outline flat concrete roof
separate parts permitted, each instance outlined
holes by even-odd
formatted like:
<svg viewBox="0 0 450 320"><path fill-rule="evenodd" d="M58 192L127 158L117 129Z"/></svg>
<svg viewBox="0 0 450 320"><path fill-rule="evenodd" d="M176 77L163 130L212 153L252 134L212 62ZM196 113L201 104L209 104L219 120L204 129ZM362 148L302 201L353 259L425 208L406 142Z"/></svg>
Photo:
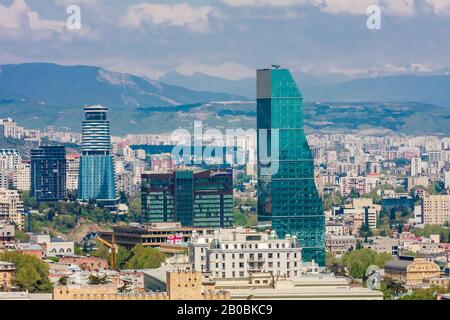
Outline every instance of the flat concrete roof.
<svg viewBox="0 0 450 320"><path fill-rule="evenodd" d="M371 290L366 288L354 288L346 286L340 287L310 287L306 286L304 287L282 288L275 289L267 288L243 289L227 289L230 293L232 299L237 300L241 299L245 300L252 296L255 299L265 299L276 300L280 299L285 300L322 300L326 299L333 300L383 300L383 292Z"/></svg>
<svg viewBox="0 0 450 320"><path fill-rule="evenodd" d="M41 293L31 294L27 292L0 292L0 300L53 300L53 295L50 293Z"/></svg>

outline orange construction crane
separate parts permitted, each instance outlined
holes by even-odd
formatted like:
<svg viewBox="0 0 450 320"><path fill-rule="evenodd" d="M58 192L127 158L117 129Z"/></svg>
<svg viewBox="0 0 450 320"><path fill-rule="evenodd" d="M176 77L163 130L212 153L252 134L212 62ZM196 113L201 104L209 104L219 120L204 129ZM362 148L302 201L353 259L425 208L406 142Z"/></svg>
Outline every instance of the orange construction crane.
<svg viewBox="0 0 450 320"><path fill-rule="evenodd" d="M107 241L99 236L97 238L99 241L107 247L109 248L109 254L110 252L109 259L109 265L112 270L116 270L117 268L116 258L117 254L117 245L115 241L115 237L113 233L111 243Z"/></svg>

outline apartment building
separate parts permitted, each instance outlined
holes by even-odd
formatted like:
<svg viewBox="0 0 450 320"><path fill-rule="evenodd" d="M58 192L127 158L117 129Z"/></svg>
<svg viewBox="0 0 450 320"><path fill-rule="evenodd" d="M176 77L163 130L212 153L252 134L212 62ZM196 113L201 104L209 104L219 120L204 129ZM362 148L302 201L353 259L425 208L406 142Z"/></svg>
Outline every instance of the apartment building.
<svg viewBox="0 0 450 320"><path fill-rule="evenodd" d="M15 166L13 174L13 185L15 189L22 191L30 191L31 187L31 167L29 163L25 162L21 162L21 163Z"/></svg>
<svg viewBox="0 0 450 320"><path fill-rule="evenodd" d="M16 269L14 264L9 262L4 261L0 261L0 291L8 291L12 290L13 286L13 280Z"/></svg>
<svg viewBox="0 0 450 320"><path fill-rule="evenodd" d="M340 180L340 186L342 195L346 197L347 196L353 191L357 192L361 194L368 193L369 191L367 187L366 178L367 177L357 176L353 176L351 175L346 177L342 177Z"/></svg>
<svg viewBox="0 0 450 320"><path fill-rule="evenodd" d="M416 158L412 158L411 160L410 171L412 177L418 176L418 175L422 173L422 162L420 157Z"/></svg>
<svg viewBox="0 0 450 320"><path fill-rule="evenodd" d="M80 165L80 155L78 154L67 154L66 157L66 187L68 191L76 191L78 188L79 169Z"/></svg>
<svg viewBox="0 0 450 320"><path fill-rule="evenodd" d="M23 229L24 225L23 226L24 221L23 216L23 203L17 190L0 189L0 221L6 221L14 223L19 229Z"/></svg>
<svg viewBox="0 0 450 320"><path fill-rule="evenodd" d="M357 240L355 236L351 235L349 236L343 235L328 235L326 238L326 247L328 252L331 252L337 254L344 254L348 252L352 251L356 249Z"/></svg>
<svg viewBox="0 0 450 320"><path fill-rule="evenodd" d="M208 235L200 236L194 233L189 244L189 260L192 264L195 270L210 273L213 278L217 279L240 278L248 277L252 274L262 272L267 272L277 276L289 278L298 278L301 274L301 249L299 245L298 240L295 236L286 235L284 239L278 239L275 232L269 233L255 231L250 229L237 228L235 229L220 229L216 231L214 235Z"/></svg>
<svg viewBox="0 0 450 320"><path fill-rule="evenodd" d="M25 129L22 127L18 126L18 125L14 120L10 118L5 118L7 119L0 119L0 134L7 138L9 138L20 139L24 137L24 133Z"/></svg>
<svg viewBox="0 0 450 320"><path fill-rule="evenodd" d="M408 177L407 182L407 186L408 190L410 190L414 188L419 186L427 188L429 185L429 177L425 176L420 176L422 177Z"/></svg>
<svg viewBox="0 0 450 320"><path fill-rule="evenodd" d="M425 224L434 225L443 225L447 222L450 222L450 195L431 195L424 198L423 201L423 218Z"/></svg>
<svg viewBox="0 0 450 320"><path fill-rule="evenodd" d="M21 156L18 150L14 149L0 149L0 170L12 170L16 167L15 166L21 163Z"/></svg>
<svg viewBox="0 0 450 320"><path fill-rule="evenodd" d="M13 244L14 244L15 240L15 230L14 226L9 224L5 224L0 222L0 249L1 249L8 245Z"/></svg>
<svg viewBox="0 0 450 320"><path fill-rule="evenodd" d="M367 248L371 250L375 251L379 253L387 253L396 256L398 255L401 243L399 239L387 237L383 237L377 236L378 237L373 237L369 238L367 243L362 243L363 248Z"/></svg>

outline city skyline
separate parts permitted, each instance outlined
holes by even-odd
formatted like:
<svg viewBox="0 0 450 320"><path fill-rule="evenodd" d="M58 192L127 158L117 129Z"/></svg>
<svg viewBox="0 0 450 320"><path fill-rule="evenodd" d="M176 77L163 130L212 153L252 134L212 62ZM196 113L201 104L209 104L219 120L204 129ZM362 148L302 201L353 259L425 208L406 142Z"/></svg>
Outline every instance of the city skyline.
<svg viewBox="0 0 450 320"><path fill-rule="evenodd" d="M145 306L160 307L168 318L247 316L270 317L293 309L277 300L295 300L294 308L301 308L299 300L329 300L450 300L450 50L450 0L0 0L0 223L0 300L79 300L146 301ZM333 318L352 309L330 308ZM43 303L39 311L54 310ZM112 307L116 317L123 308ZM399 311L415 309L404 305Z"/></svg>
<svg viewBox="0 0 450 320"><path fill-rule="evenodd" d="M67 168L59 167L58 173L71 172L66 184L76 186L79 157L73 152L93 152L108 153L113 157L117 191L121 202L114 208L76 201L73 190L68 190L69 200L49 201L29 196L31 173L27 149L14 150L14 146L0 150L0 249L3 245L7 252L0 253L0 292L5 299L29 298L58 300L91 299L150 300L199 299L238 300L252 295L252 299L312 299L393 300L448 299L448 254L450 210L450 138L394 135L376 137L359 134L314 134L306 138L298 126L302 127L301 96L288 71L274 66L275 75L269 86L261 80L258 108L273 111L272 127L282 127L280 136L298 137L303 143L293 144L281 139L281 158L293 164L279 168L283 175L275 175L277 192L272 192L273 212L288 214L306 212L323 201L323 216L307 217L306 225L296 225L291 218L273 219L272 227L258 223L258 195L257 172L251 163L235 167L223 177L225 170L209 170L188 175L185 167L179 167L165 148L171 138L164 135L145 135L127 136L110 142L105 133L106 107L96 106L86 107L85 140L68 143ZM45 137L39 130L25 129L11 119L0 119L0 137L9 143L47 144L66 137L63 133ZM8 292L14 282L24 286L34 281L28 272L23 283L23 266L15 260L28 256L48 267L49 275L39 287L30 288L28 292ZM322 266L318 247L309 247L311 236L321 231L327 258ZM301 159L285 157L291 152L301 152ZM399 287L398 293L384 287L391 283ZM46 234L49 229L57 231L57 238ZM98 286L92 281L104 281L108 285ZM368 278L367 286L355 284ZM291 184L295 175L302 183ZM290 204L288 211L278 204ZM124 292L121 283L125 283L128 291ZM171 185L167 178L178 181ZM300 187L301 195L293 194ZM201 294L206 287L209 295ZM285 225L291 223L287 234ZM307 202L307 211L301 208ZM144 219L147 214L154 219Z"/></svg>

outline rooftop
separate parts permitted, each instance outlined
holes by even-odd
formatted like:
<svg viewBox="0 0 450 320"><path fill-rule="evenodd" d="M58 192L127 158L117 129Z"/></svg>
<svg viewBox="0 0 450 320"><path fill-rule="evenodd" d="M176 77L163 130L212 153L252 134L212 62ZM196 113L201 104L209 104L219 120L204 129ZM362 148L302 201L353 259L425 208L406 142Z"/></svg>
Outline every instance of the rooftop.
<svg viewBox="0 0 450 320"><path fill-rule="evenodd" d="M0 270L14 270L15 268L15 267L14 263L12 263L4 261L0 261Z"/></svg>
<svg viewBox="0 0 450 320"><path fill-rule="evenodd" d="M166 283L167 272L171 272L179 270L186 270L191 268L191 265L186 264L178 265L171 265L167 264L169 265L164 265L159 268L155 269L150 269L142 270L143 274L148 276L161 282L162 283Z"/></svg>
<svg viewBox="0 0 450 320"><path fill-rule="evenodd" d="M33 243L17 243L16 246L18 250L37 250L41 251L44 249L39 244Z"/></svg>
<svg viewBox="0 0 450 320"><path fill-rule="evenodd" d="M323 287L311 287L306 286L302 287L282 288L265 288L243 289L229 289L232 299L246 299L251 296L256 299L280 299L303 300L323 299L344 300L366 299L371 300L382 300L383 296L382 292L360 287L354 288L356 287L343 286L327 287L325 291Z"/></svg>
<svg viewBox="0 0 450 320"><path fill-rule="evenodd" d="M408 266L414 262L414 260L407 260L399 259L395 259L393 260L392 260L385 265L385 269L388 270L407 271Z"/></svg>

